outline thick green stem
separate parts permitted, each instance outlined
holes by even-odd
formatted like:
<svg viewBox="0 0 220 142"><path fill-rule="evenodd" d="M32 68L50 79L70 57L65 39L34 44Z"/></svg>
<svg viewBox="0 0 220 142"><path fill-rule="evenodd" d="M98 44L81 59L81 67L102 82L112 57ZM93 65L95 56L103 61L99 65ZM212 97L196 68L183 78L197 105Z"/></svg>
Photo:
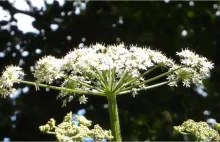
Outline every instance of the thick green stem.
<svg viewBox="0 0 220 142"><path fill-rule="evenodd" d="M109 111L110 117L111 129L114 137L114 141L119 142L123 141L122 140L121 137L120 126L118 112L117 104L116 95L114 94L109 94L108 97Z"/></svg>

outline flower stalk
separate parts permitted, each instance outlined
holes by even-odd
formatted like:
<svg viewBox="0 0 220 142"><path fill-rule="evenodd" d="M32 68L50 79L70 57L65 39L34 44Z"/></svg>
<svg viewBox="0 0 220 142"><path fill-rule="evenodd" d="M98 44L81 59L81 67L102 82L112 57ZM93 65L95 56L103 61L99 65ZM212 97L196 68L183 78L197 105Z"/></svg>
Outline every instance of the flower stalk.
<svg viewBox="0 0 220 142"><path fill-rule="evenodd" d="M167 81L164 81L164 82L159 83L145 87L146 88L137 89L137 91L147 90L151 89L165 85L166 85L171 82ZM132 90L127 90L129 91L123 91L118 94L119 95L127 94L132 92Z"/></svg>
<svg viewBox="0 0 220 142"><path fill-rule="evenodd" d="M33 82L29 81L26 81L18 79L14 79L15 82L26 84L30 85L37 86L45 88L53 89L55 90L64 91L68 92L81 94L92 95L101 96L105 96L103 93L97 92L86 91L74 89L64 88L66 87L60 87L49 85L38 83Z"/></svg>
<svg viewBox="0 0 220 142"><path fill-rule="evenodd" d="M112 133L114 137L114 139L112 140L119 142L121 142L122 141L120 129L120 125L118 111L117 104L116 95L114 94L108 94L108 102L109 108L110 120Z"/></svg>

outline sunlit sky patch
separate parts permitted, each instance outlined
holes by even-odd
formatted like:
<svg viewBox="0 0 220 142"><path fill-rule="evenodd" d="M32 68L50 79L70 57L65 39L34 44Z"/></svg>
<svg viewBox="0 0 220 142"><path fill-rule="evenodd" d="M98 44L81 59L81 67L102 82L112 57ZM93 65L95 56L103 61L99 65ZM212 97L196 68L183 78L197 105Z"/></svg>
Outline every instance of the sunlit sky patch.
<svg viewBox="0 0 220 142"><path fill-rule="evenodd" d="M13 15L14 17L17 21L17 24L15 21L11 24L15 24L16 23L19 30L20 30L24 33L30 32L38 34L40 33L37 29L33 27L32 22L36 21L35 20L35 18L25 14L19 13L15 13L17 14ZM46 10L46 6L45 3L49 4L53 4L54 1L58 1L60 6L62 7L65 3L65 0L29 0L32 6L40 10L42 9L44 11ZM24 11L32 11L31 7L29 6L25 0L9 0L9 1L16 9ZM0 6L0 21L4 20L5 21L9 21L11 18L11 16L9 12L5 10ZM10 27L11 23L8 24L1 28L4 29L10 30ZM55 30L59 27L53 27L53 30Z"/></svg>
<svg viewBox="0 0 220 142"><path fill-rule="evenodd" d="M14 16L14 17L17 21L17 25L18 29L22 31L23 33L32 32L38 34L40 33L37 29L33 27L32 22L36 21L34 20L36 19L28 15L20 13L16 13Z"/></svg>
<svg viewBox="0 0 220 142"><path fill-rule="evenodd" d="M8 11L3 10L3 9L0 5L0 21L4 20L5 21L9 21L11 18L11 16Z"/></svg>

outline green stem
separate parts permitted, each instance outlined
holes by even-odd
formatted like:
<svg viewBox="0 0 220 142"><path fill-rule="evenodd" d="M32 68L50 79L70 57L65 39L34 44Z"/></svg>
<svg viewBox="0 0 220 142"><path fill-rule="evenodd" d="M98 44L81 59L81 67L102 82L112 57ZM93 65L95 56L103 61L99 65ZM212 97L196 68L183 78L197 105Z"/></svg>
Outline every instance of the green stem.
<svg viewBox="0 0 220 142"><path fill-rule="evenodd" d="M98 92L87 91L81 90L71 89L63 87L52 86L50 85L43 84L27 81L22 80L18 79L15 79L16 82L21 83L27 84L35 86L39 86L41 87L48 88L56 90L60 90L60 91L62 90L63 91L76 93L80 94L95 95L102 96L106 96L102 93Z"/></svg>
<svg viewBox="0 0 220 142"><path fill-rule="evenodd" d="M186 66L181 66L183 67L180 67L176 69L171 70L159 75L154 77L142 82L137 84L133 86L128 87L120 90L120 92L121 92L132 89L133 88L137 86L138 86L149 83L150 82L154 81L165 76L171 74L169 73L173 73L173 72L178 70Z"/></svg>
<svg viewBox="0 0 220 142"><path fill-rule="evenodd" d="M106 80L105 80L99 70L98 70L94 68L94 69L96 72L95 71L93 75L97 78L95 79L99 80L103 87L104 88L106 88L107 90L108 84Z"/></svg>
<svg viewBox="0 0 220 142"><path fill-rule="evenodd" d="M111 91L110 86L110 79L108 73L107 75L107 71L101 71L100 75L101 75L104 80L104 82L106 85L106 90L110 92Z"/></svg>
<svg viewBox="0 0 220 142"><path fill-rule="evenodd" d="M104 91L96 87L90 85L82 81L74 79L70 77L66 76L61 76L65 79L67 79L71 81L76 82L82 85L83 86L85 86L89 88L94 89L98 91L102 92Z"/></svg>
<svg viewBox="0 0 220 142"><path fill-rule="evenodd" d="M159 67L159 65L156 66L151 68L142 74L138 77L133 79L130 81L125 83L121 86L120 87L119 89L123 88L127 86L136 81L142 77L143 77L153 71Z"/></svg>
<svg viewBox="0 0 220 142"><path fill-rule="evenodd" d="M170 81L166 81L164 82L158 83L153 85L147 86L148 87L138 89L137 91L147 90L161 86L165 85L169 83L170 83ZM117 95L120 95L127 94L132 92L132 90L128 90L126 91L121 92Z"/></svg>
<svg viewBox="0 0 220 142"><path fill-rule="evenodd" d="M109 94L108 97L109 112L110 116L111 129L114 137L114 141L119 142L123 141L122 140L121 137L120 126L118 113L117 104L116 95L114 94Z"/></svg>
<svg viewBox="0 0 220 142"><path fill-rule="evenodd" d="M110 90L112 91L114 86L115 76L115 72L116 68L114 68L110 70Z"/></svg>
<svg viewBox="0 0 220 142"><path fill-rule="evenodd" d="M125 71L115 86L113 90L113 92L117 91L123 84L125 81L126 83L126 81L129 76L128 74L130 74L126 71Z"/></svg>

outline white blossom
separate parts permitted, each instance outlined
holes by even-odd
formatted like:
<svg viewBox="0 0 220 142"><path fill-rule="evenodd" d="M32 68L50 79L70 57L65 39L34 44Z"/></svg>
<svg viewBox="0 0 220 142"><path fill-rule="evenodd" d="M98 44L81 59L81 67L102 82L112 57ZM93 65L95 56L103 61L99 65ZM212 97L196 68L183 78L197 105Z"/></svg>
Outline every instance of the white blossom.
<svg viewBox="0 0 220 142"><path fill-rule="evenodd" d="M191 84L198 84L196 85L202 84L202 81L206 76L209 72L211 68L214 68L211 66L207 67L203 66L209 61L204 61L202 65L201 62L199 60L204 60L199 58L201 57L195 56L188 56L188 58L182 60L182 64L185 64L183 65L174 65L173 67L169 69L170 71L182 67L181 69L175 71L171 74L169 75L167 79L170 81L169 85L172 86L177 86L177 82L182 80L183 86L190 87ZM198 60L193 63L192 64L193 61L191 61L191 63L185 61L189 60L192 60L191 57L192 58L198 58L193 60L195 60ZM186 67L183 67L183 66L186 65ZM188 51L185 53L189 53ZM204 71L205 70L207 71Z"/></svg>
<svg viewBox="0 0 220 142"><path fill-rule="evenodd" d="M191 82L192 83L197 84L202 84L202 80L208 75L209 75L210 71L213 67L214 64L209 61L208 60L208 59L197 54L187 49L186 49L176 53L179 57L180 55L182 67L183 66L187 66L183 68L174 72L174 74L176 74L178 78L178 80L182 80L183 84L183 86L190 87ZM173 69L181 66L176 66L172 68L170 69Z"/></svg>
<svg viewBox="0 0 220 142"><path fill-rule="evenodd" d="M77 91L81 94L89 94L101 95L102 96L111 93L118 94L133 93L134 97L138 91L150 88L157 87L160 83L151 86L152 82L156 79L148 78L145 76L148 72L158 68L156 67L162 68L165 73L162 77L155 78L167 77L168 82L162 83L162 85L167 83L171 86L177 86L179 82L182 82L183 86L188 87L192 84L201 84L204 77L210 74L210 70L212 69L214 64L210 62L207 58L201 56L187 49L181 51L176 53L181 58L180 64L176 64L175 62L160 51L151 49L147 47L142 48L134 45L126 46L123 44L106 46L101 44L96 44L83 48L76 48L68 53L63 58L59 59L52 56L47 56L39 60L35 65L34 77L36 78L36 83L47 82L45 83L50 84L56 79L62 78L63 81L61 87L68 89L61 89L59 97L64 97L66 102L71 101ZM14 82L11 82L11 78L7 77L4 74L0 82L1 94L6 94L14 91L12 88ZM83 95L78 98L81 105L82 104L87 102L87 98ZM22 73L20 73L12 77L17 78ZM13 70L20 71L21 70L17 68ZM1 88L7 88L6 90ZM65 90L71 90L69 92Z"/></svg>
<svg viewBox="0 0 220 142"><path fill-rule="evenodd" d="M196 54L193 52L187 49L183 50L181 52L177 52L177 55L181 57L181 63L184 65L186 65L190 67L194 68L198 70L198 74L199 73L204 76L208 75L210 70L211 69L212 69L214 64L209 61L208 60L207 58L199 56L200 55Z"/></svg>
<svg viewBox="0 0 220 142"><path fill-rule="evenodd" d="M73 74L81 74L84 76L90 76L86 80L91 77L96 78L95 75L97 75L97 70L104 73L110 70L115 69L115 78L114 82L116 82L120 79L124 72L129 72L129 76L133 78L139 77L141 73L140 71L146 71L156 65L171 67L174 64L172 60L168 58L163 54L161 52L152 50L148 48L142 48L135 46L126 47L122 44L113 46L114 45L108 46L104 46L100 44L92 45L87 48L82 48L71 51L63 58L64 62L62 69L72 71Z"/></svg>
<svg viewBox="0 0 220 142"><path fill-rule="evenodd" d="M135 88L132 88L132 96L134 97L138 94L137 91L139 91Z"/></svg>
<svg viewBox="0 0 220 142"><path fill-rule="evenodd" d="M38 61L37 62L35 66L35 69L33 75L34 73L34 76L37 80L37 82L45 82L49 84L50 84L56 79L60 78L62 74L61 70L62 64L63 63L61 59L56 59L55 57L51 56L47 56L43 58Z"/></svg>
<svg viewBox="0 0 220 142"><path fill-rule="evenodd" d="M14 89L13 87L14 83L18 82L15 80L18 79L22 76L24 76L24 73L20 67L14 66L7 66L5 70L0 78L0 94L4 97L6 97L8 95L13 95L16 91L15 87Z"/></svg>
<svg viewBox="0 0 220 142"><path fill-rule="evenodd" d="M113 82L115 86L122 77L125 84L131 80L135 79L136 80L123 88L130 87L130 93L136 94L137 91L145 89L147 87L141 83L148 79L148 78L139 77L142 73L147 71L156 66L164 67L172 73L167 74L168 85L173 86L177 86L178 82L182 81L183 86L188 87L193 83L196 84L201 84L204 76L209 74L209 70L213 68L213 63L209 62L206 58L200 56L191 51L187 50L182 50L182 52L177 52L177 55L181 57L181 64L177 65L173 60L167 57L160 51L151 49L146 47L142 48L132 45L127 47L123 44L106 46L100 44L96 44L90 46L86 48L82 48L71 51L63 58L64 62L62 69L70 71L74 77L83 82L87 82L87 84L95 86L101 88L101 90L105 91L106 84L100 80L100 76L109 84L111 76L111 72L114 70L114 78ZM93 92L98 92L99 90L85 86L81 85L77 85L77 89L80 89ZM172 71L176 69L182 67L180 70ZM102 83L96 84L97 80ZM125 89L125 92L129 92L129 91ZM122 91L124 89L119 87ZM125 73L127 73L125 78Z"/></svg>

